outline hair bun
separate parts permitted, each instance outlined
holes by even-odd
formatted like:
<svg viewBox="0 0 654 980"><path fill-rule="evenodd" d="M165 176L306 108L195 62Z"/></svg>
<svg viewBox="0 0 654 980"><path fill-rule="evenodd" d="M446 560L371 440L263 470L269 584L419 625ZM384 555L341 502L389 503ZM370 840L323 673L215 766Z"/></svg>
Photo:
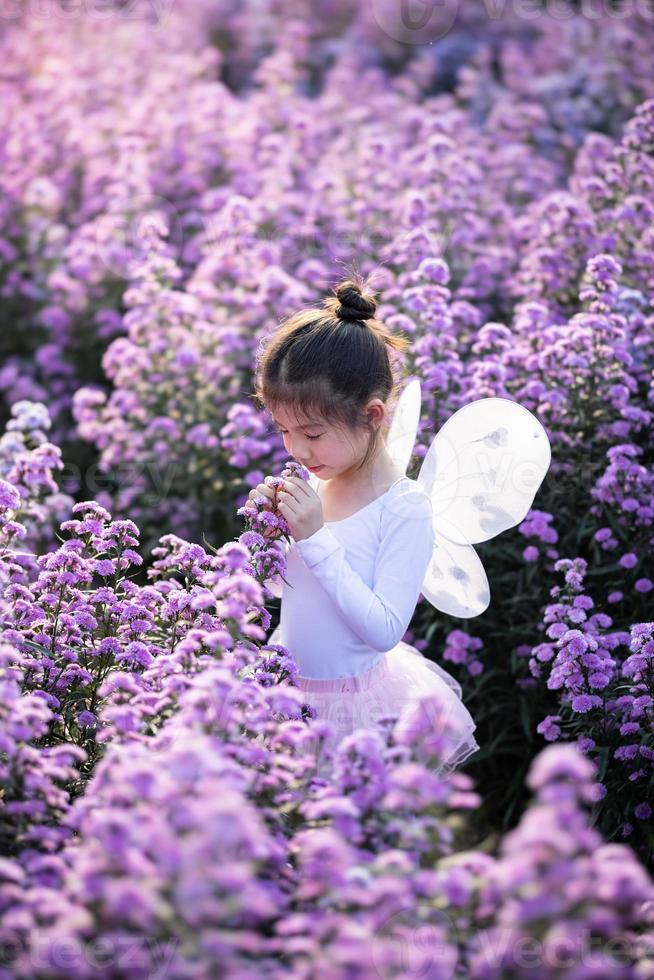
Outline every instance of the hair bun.
<svg viewBox="0 0 654 980"><path fill-rule="evenodd" d="M336 296L340 305L336 307L335 313L338 318L348 321L364 321L374 317L377 305L373 297L368 293L363 293L358 283L353 280L345 280L336 288Z"/></svg>

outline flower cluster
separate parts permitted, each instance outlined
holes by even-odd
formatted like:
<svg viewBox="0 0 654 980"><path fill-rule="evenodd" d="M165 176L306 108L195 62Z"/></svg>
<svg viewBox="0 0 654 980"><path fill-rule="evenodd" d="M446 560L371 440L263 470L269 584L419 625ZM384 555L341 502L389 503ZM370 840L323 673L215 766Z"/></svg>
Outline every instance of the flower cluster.
<svg viewBox="0 0 654 980"><path fill-rule="evenodd" d="M483 646L483 641L478 637L474 637L461 630L451 630L446 637L446 643L442 655L443 659L453 663L465 665L469 675L476 676L482 673L484 669L483 663L476 654Z"/></svg>
<svg viewBox="0 0 654 980"><path fill-rule="evenodd" d="M3 855L14 854L25 848L39 848L46 852L53 851L71 835L62 822L71 801L68 790L78 774L74 764L84 761L87 756L85 750L74 744L47 744L55 713L40 691L27 691L25 684L25 673L30 657L23 655L8 643L2 642L0 646L0 748L2 760L0 767L0 785L2 789L2 820L0 836Z"/></svg>
<svg viewBox="0 0 654 980"><path fill-rule="evenodd" d="M252 556L251 561L254 572L264 584L268 580L274 581L279 577L283 578L285 567L285 547L281 539L286 538L286 547L290 542L290 530L284 517L278 511L274 502L272 506L268 497L261 495L251 499L237 511L238 515L246 519L247 530L237 539L250 550ZM306 481L310 478L308 471L295 461L289 459L279 476L266 476L263 482L275 492L282 488L285 480L294 476ZM277 546L276 541L282 545L282 550Z"/></svg>
<svg viewBox="0 0 654 980"><path fill-rule="evenodd" d="M529 662L531 675L545 680L548 690L559 692L556 713L549 714L537 725L537 731L548 741L575 737L581 749L601 762L604 809L614 824L620 826L623 836L628 836L649 811L646 796L654 771L654 675L652 671L652 623L636 623L626 632L614 629L612 617L602 612L592 612L596 603L583 589L588 564L582 559L557 561L555 568L564 574L565 586L550 589L554 602L547 606L543 618L548 639L533 648ZM644 834L644 827L634 840Z"/></svg>
<svg viewBox="0 0 654 980"><path fill-rule="evenodd" d="M55 477L55 472L65 469L60 448L49 442L46 434L51 426L51 420L45 405L36 402L18 401L11 406L11 416L0 439L0 545L9 545L14 552L18 542L37 551L43 551L54 542L54 522L67 511L73 500L60 492Z"/></svg>

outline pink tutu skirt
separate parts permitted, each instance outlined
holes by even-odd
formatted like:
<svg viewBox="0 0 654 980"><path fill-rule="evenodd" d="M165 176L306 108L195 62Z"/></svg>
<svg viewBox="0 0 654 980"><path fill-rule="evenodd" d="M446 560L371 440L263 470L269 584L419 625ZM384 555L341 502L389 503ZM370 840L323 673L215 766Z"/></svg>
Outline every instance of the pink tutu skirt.
<svg viewBox="0 0 654 980"><path fill-rule="evenodd" d="M413 743L419 746L419 739L431 736L430 745L437 741L441 763L428 765L435 773L444 774L450 772L480 748L473 734L477 726L462 700L461 686L452 676L408 643L400 641L395 647L385 653L374 667L356 676L326 679L297 676L296 683L306 694L307 703L314 707L318 719L329 722L335 730L327 745L334 749L343 738L358 729L381 730L379 720L385 717L396 717L395 734L405 730ZM268 643L279 643L279 626L269 639Z"/></svg>

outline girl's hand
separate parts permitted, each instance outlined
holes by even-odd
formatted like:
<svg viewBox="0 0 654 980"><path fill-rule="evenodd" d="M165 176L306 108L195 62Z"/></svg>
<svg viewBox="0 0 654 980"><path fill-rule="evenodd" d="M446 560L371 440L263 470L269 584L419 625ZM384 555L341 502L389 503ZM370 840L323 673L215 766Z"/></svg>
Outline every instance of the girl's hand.
<svg viewBox="0 0 654 980"><path fill-rule="evenodd" d="M266 510L274 510L276 505L276 495L274 490L265 483L259 483L257 487L249 492L248 498L254 502L257 497L265 496L269 499L261 506ZM279 537L281 532L277 529L272 527L261 531L262 536L267 539Z"/></svg>
<svg viewBox="0 0 654 980"><path fill-rule="evenodd" d="M277 493L279 513L284 517L290 529L292 536L296 541L309 537L324 524L322 505L320 498L307 482L297 477L292 477L284 481L284 488Z"/></svg>

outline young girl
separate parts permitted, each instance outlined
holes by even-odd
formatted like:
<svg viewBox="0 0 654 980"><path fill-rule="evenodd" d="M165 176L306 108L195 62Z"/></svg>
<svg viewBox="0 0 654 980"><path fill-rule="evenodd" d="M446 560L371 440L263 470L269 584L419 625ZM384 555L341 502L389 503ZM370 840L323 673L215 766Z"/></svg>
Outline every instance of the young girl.
<svg viewBox="0 0 654 980"><path fill-rule="evenodd" d="M448 772L480 748L473 735L476 725L461 699L461 687L451 675L402 640L414 613L434 545L430 498L420 484L402 474L386 449L389 398L396 390L391 353L404 351L409 342L391 334L375 316L376 304L373 296L355 277L342 282L321 308L301 311L286 321L259 351L255 398L270 410L288 453L313 474L312 483L291 477L277 493L262 483L249 496L267 496L289 525L292 543L287 550L286 582L281 591L280 623L267 642L283 644L299 665L298 683L320 718L335 725L331 746L358 728L374 729L384 717L398 716L400 725L416 722L416 711L427 711L429 733L438 735L443 752L438 772Z"/></svg>

